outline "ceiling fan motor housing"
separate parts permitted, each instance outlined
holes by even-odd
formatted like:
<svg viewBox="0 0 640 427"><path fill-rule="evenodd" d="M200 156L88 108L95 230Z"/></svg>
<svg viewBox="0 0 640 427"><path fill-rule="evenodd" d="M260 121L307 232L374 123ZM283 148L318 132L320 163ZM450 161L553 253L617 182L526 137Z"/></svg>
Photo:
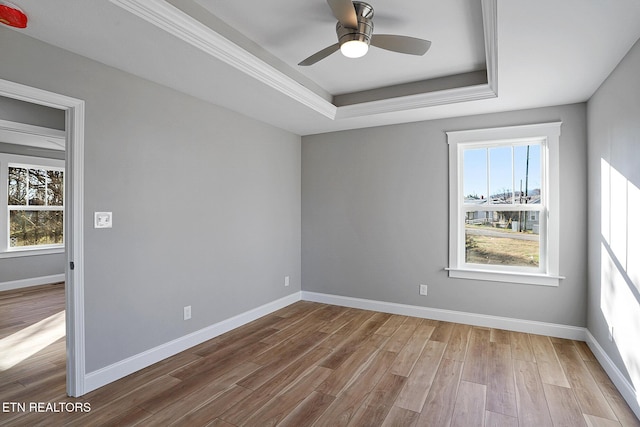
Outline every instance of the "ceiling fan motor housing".
<svg viewBox="0 0 640 427"><path fill-rule="evenodd" d="M365 42L368 46L371 40L371 36L373 32L373 24L372 20L374 12L373 7L364 2L354 1L353 3L355 8L358 22L358 27L356 28L345 27L342 23L338 22L336 26L336 31L339 43L341 45L349 41L358 41Z"/></svg>

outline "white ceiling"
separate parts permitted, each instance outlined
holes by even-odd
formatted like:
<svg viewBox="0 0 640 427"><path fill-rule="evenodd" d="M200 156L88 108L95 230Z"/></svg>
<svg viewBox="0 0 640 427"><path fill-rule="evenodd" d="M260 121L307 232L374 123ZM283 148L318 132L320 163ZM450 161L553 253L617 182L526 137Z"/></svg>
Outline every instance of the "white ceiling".
<svg viewBox="0 0 640 427"><path fill-rule="evenodd" d="M481 2L477 0L417 1L369 0L374 8L374 34L399 34L431 40L433 44L427 55L421 57L399 54L374 48L364 57L359 59L348 59L338 52L310 67L296 67L297 63L321 49L337 42L335 27L337 22L325 0L316 0L304 2L297 0L252 1L249 14L245 2L208 0L194 0L209 11L280 59L293 67L332 94L340 94L385 86L458 74L485 69L485 59Z"/></svg>
<svg viewBox="0 0 640 427"><path fill-rule="evenodd" d="M640 0L420 0L369 0L376 10L375 33L393 33L429 39L434 44L424 57L413 57L372 48L365 58L349 61L338 53L311 67L299 67L295 64L316 51L335 42L334 19L325 0L218 1L213 0L147 0L55 0L11 0L29 15L29 28L19 31L38 39L302 135L346 129L587 101L640 36ZM495 65L489 96L449 96L445 102L432 93L398 98L392 89L386 93L389 98L376 103L336 108L331 102L334 95L480 70ZM495 27L487 26L487 17L483 18L481 5L495 5ZM484 40L487 28L496 30L495 39ZM487 63L486 50L492 51L494 60Z"/></svg>

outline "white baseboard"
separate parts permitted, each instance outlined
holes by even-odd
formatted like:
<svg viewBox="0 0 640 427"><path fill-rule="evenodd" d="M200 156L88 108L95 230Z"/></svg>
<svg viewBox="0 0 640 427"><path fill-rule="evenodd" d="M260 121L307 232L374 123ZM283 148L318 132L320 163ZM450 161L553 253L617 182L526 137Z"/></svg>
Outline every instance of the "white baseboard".
<svg viewBox="0 0 640 427"><path fill-rule="evenodd" d="M301 299L300 291L290 295L222 321L200 330L179 338L95 371L86 374L84 379L85 393L89 392L176 354L250 322L287 306Z"/></svg>
<svg viewBox="0 0 640 427"><path fill-rule="evenodd" d="M2 282L0 284L0 291L4 291L18 289L27 287L43 285L61 282L65 281L65 274L58 274L56 275L52 275L12 281Z"/></svg>
<svg viewBox="0 0 640 427"><path fill-rule="evenodd" d="M372 300L334 295L302 291L302 300L382 312L430 319L451 322L536 334L583 341L586 341L586 328L510 318L454 311Z"/></svg>
<svg viewBox="0 0 640 427"><path fill-rule="evenodd" d="M631 383L626 378L603 349L592 334L587 329L586 334L586 341L588 345L600 364L637 417L640 419L640 396Z"/></svg>

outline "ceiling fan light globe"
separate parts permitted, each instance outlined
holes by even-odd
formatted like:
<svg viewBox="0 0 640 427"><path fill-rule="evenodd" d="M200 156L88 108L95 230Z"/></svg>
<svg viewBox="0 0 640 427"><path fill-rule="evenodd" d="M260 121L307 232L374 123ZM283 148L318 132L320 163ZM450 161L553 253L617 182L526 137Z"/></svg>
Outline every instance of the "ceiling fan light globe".
<svg viewBox="0 0 640 427"><path fill-rule="evenodd" d="M358 40L351 40L343 43L340 47L341 52L345 57L352 58L359 58L365 55L368 51L369 46L366 42Z"/></svg>

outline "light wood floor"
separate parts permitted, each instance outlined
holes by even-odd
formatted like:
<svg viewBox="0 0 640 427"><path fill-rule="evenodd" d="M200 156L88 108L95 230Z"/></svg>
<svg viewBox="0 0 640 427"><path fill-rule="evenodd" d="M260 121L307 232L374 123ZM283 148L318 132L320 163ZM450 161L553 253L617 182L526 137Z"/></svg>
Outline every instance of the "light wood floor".
<svg viewBox="0 0 640 427"><path fill-rule="evenodd" d="M574 341L305 302L299 302L76 399L65 397L64 339L57 342L9 370L0 372L0 402L89 402L90 413L0 413L0 425L147 426L338 426L344 425L365 426L640 426L638 421L584 343ZM33 289L0 293L0 338L5 336L64 307L62 287L47 286Z"/></svg>

